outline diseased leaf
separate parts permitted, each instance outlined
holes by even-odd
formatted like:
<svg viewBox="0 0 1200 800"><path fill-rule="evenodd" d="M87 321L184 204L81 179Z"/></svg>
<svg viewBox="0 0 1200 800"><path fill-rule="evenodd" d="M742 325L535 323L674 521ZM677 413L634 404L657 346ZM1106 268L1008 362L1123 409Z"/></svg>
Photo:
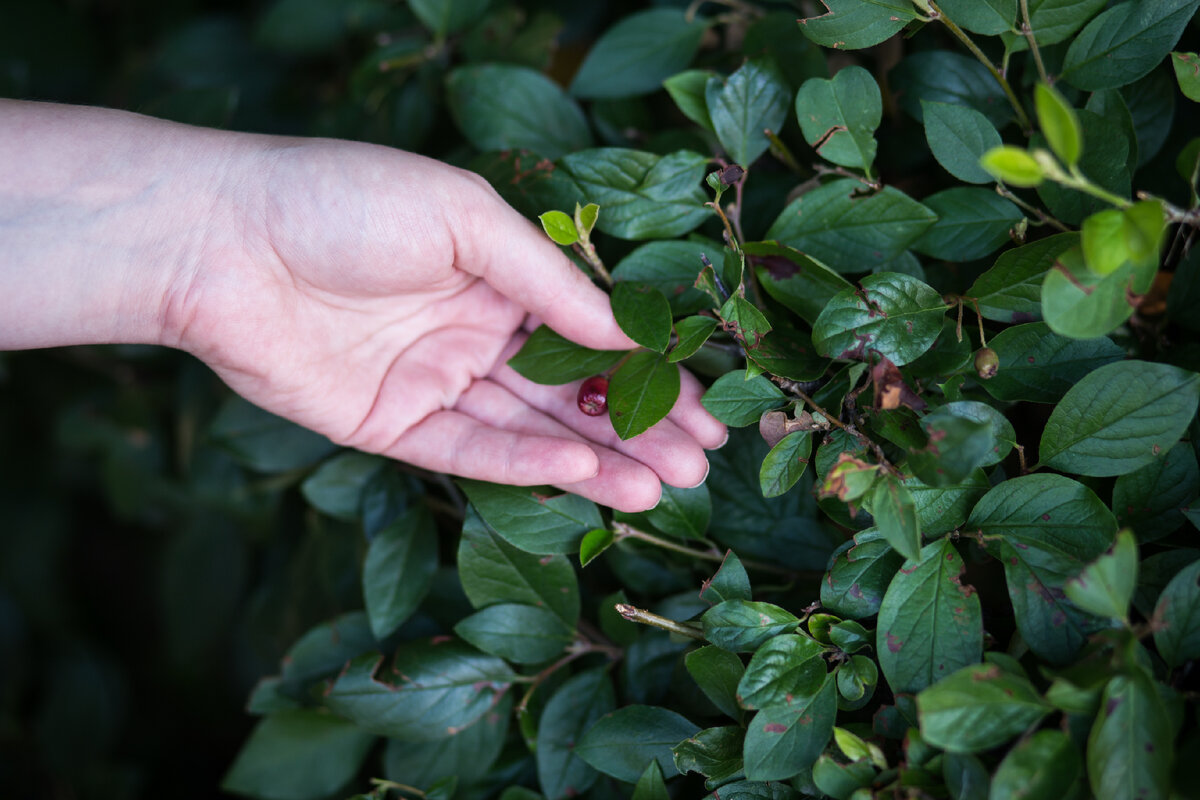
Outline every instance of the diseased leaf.
<svg viewBox="0 0 1200 800"><path fill-rule="evenodd" d="M1120 532L1111 548L1085 567L1082 571L1063 586L1067 597L1075 606L1098 616L1116 619L1128 623L1128 610L1137 581L1138 550L1132 532L1125 530Z"/></svg>
<svg viewBox="0 0 1200 800"><path fill-rule="evenodd" d="M916 17L911 3L894 0L821 0L826 10L823 15L800 20L802 33L811 41L824 47L854 50L873 46L889 38L903 29L906 24Z"/></svg>
<svg viewBox="0 0 1200 800"><path fill-rule="evenodd" d="M1118 675L1112 678L1105 687L1100 706L1100 713L1093 724L1087 743L1087 774L1092 786L1104 787L1104 795L1113 800L1135 800L1148 797L1168 797L1170 769L1173 758L1173 728L1156 683L1146 674L1138 670L1126 675Z"/></svg>
<svg viewBox="0 0 1200 800"><path fill-rule="evenodd" d="M790 702L765 708L758 712L748 724L743 753L747 779L762 781L784 780L810 767L820 754L832 735L837 710L835 681L827 677L820 691L803 698L793 698Z"/></svg>
<svg viewBox="0 0 1200 800"><path fill-rule="evenodd" d="M756 651L737 686L737 701L742 708L755 709L783 706L797 699L815 696L823 689L826 682L827 668L823 658L824 648L810 637L796 634L782 634L771 639Z"/></svg>
<svg viewBox="0 0 1200 800"><path fill-rule="evenodd" d="M964 667L920 692L916 699L922 737L929 744L955 753L975 753L1001 745L1021 733L1051 712L1053 708L1041 698L1036 689L1027 679L1004 671L996 664L977 664Z"/></svg>
<svg viewBox="0 0 1200 800"><path fill-rule="evenodd" d="M743 249L762 286L770 296L810 323L814 322L827 302L834 296L851 285L846 279L823 264L795 249L769 241L744 243Z"/></svg>
<svg viewBox="0 0 1200 800"><path fill-rule="evenodd" d="M873 351L882 354L898 366L906 365L928 350L941 332L943 318L947 308L940 294L917 279L898 273L879 273L861 278L858 288L843 291L831 300L814 324L813 341L819 353L830 358L866 360Z"/></svg>
<svg viewBox="0 0 1200 800"><path fill-rule="evenodd" d="M1200 56L1193 52L1173 52L1170 57L1181 92L1189 99L1195 102L1200 102Z"/></svg>
<svg viewBox="0 0 1200 800"><path fill-rule="evenodd" d="M1186 567L1173 577L1159 597L1154 614L1154 619L1157 624L1154 633L1154 640L1160 654L1169 666L1176 667L1189 660L1200 657L1200 560Z"/></svg>
<svg viewBox="0 0 1200 800"><path fill-rule="evenodd" d="M800 88L795 100L796 115L805 139L823 159L839 165L863 169L869 175L876 156L877 145L874 134L882 119L882 102L878 85L867 70L857 66L851 66L841 70L831 79L811 78Z"/></svg>
<svg viewBox="0 0 1200 800"><path fill-rule="evenodd" d="M872 528L855 534L853 540L843 545L832 557L830 568L821 583L821 602L824 607L837 614L851 618L862 619L877 613L887 587L905 559L889 545L877 529Z"/></svg>

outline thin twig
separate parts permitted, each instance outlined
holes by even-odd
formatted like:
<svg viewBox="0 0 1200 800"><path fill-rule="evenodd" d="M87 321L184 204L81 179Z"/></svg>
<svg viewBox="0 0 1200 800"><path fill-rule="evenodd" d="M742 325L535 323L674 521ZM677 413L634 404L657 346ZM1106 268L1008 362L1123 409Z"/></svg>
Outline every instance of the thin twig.
<svg viewBox="0 0 1200 800"><path fill-rule="evenodd" d="M628 621L647 625L679 635L697 640L704 641L705 637L701 629L685 623L681 623L645 610L626 604L616 604L615 608L622 617Z"/></svg>
<svg viewBox="0 0 1200 800"><path fill-rule="evenodd" d="M996 184L996 192L1001 196L1017 205L1024 210L1035 215L1038 219L1040 224L1047 224L1062 232L1071 232L1070 228L1056 218L1050 215L1041 209L1023 200L1002 184Z"/></svg>
<svg viewBox="0 0 1200 800"><path fill-rule="evenodd" d="M724 562L725 554L716 550L697 550L641 530L624 523L617 522L613 526L614 537L616 541L627 538L636 539L666 550L702 560L718 563ZM795 576L797 572L774 564L748 559L740 559L743 566L750 569L788 576Z"/></svg>
<svg viewBox="0 0 1200 800"><path fill-rule="evenodd" d="M1035 62L1039 75L1043 82L1049 86L1050 82L1033 32L1028 5L1028 0L1020 0L1020 8L1022 16L1021 31L1025 38Z"/></svg>

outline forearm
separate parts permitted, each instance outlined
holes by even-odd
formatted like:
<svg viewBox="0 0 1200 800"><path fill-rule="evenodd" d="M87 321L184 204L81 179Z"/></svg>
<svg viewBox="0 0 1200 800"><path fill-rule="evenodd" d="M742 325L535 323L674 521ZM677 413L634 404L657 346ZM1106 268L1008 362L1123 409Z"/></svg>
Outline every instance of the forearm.
<svg viewBox="0 0 1200 800"><path fill-rule="evenodd" d="M234 169L246 156L239 137L109 110L0 100L0 350L105 342L154 343L164 342L171 305L176 304L211 247L209 232L231 213Z"/></svg>

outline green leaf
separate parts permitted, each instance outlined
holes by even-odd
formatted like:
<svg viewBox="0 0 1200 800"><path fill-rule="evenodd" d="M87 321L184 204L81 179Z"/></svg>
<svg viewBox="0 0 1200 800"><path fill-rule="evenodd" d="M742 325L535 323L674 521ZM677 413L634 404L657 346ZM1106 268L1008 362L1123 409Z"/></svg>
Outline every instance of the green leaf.
<svg viewBox="0 0 1200 800"><path fill-rule="evenodd" d="M701 403L708 412L727 425L738 427L756 424L763 413L784 405L786 398L782 391L765 377L759 376L746 380L742 371L734 371L726 374L717 379L701 398Z"/></svg>
<svg viewBox="0 0 1200 800"><path fill-rule="evenodd" d="M889 586L880 607L877 626L879 664L894 693L918 692L962 667L979 661L982 653L983 633L980 600L973 587L961 580L965 566L947 537L927 545L921 551L919 560L906 562Z"/></svg>
<svg viewBox="0 0 1200 800"><path fill-rule="evenodd" d="M749 577L738 556L731 550L726 553L719 568L712 578L703 583L699 597L710 605L716 605L728 600L750 600L752 595Z"/></svg>
<svg viewBox="0 0 1200 800"><path fill-rule="evenodd" d="M706 98L706 87L710 79L718 76L713 70L696 69L683 71L665 80L663 86L684 116L709 131L714 131L714 125L709 113Z"/></svg>
<svg viewBox="0 0 1200 800"><path fill-rule="evenodd" d="M915 278L903 274L886 272L866 276L859 281L859 288L844 291L830 301L813 326L813 342L820 354L833 358L867 360L873 352L885 356L898 366L908 364L929 349L941 332L943 318L947 307L938 292Z"/></svg>
<svg viewBox="0 0 1200 800"><path fill-rule="evenodd" d="M824 607L841 616L860 619L877 614L887 587L904 560L886 541L877 529L872 528L855 534L853 540L835 552L825 579L821 581L821 602Z"/></svg>
<svg viewBox="0 0 1200 800"><path fill-rule="evenodd" d="M1066 734L1057 730L1040 730L1015 745L997 767L991 781L990 797L1021 797L1027 800L1059 800L1068 796L1082 772L1081 760L1076 746Z"/></svg>
<svg viewBox="0 0 1200 800"><path fill-rule="evenodd" d="M1084 485L1059 475L1045 474L1012 478L995 486L976 504L963 530L981 535L990 553L1003 563L1018 630L1035 654L1055 664L1067 663L1101 623L1065 601L1062 586L1088 562L1101 554L1112 542L1117 529L1116 518L1096 495Z"/></svg>
<svg viewBox="0 0 1200 800"><path fill-rule="evenodd" d="M1196 102L1200 102L1200 56L1193 52L1171 52L1171 59L1177 82L1182 93L1189 99Z"/></svg>
<svg viewBox="0 0 1200 800"><path fill-rule="evenodd" d="M769 142L763 130L778 134L786 118L790 97L789 89L777 69L771 62L751 59L726 79L711 77L705 87L705 102L713 128L722 146L733 162L748 168L769 148Z"/></svg>
<svg viewBox="0 0 1200 800"><path fill-rule="evenodd" d="M239 462L248 468L262 473L282 473L312 465L334 452L338 447L325 437L259 408L237 396L230 396L218 412L209 429L209 434L215 444L231 453Z"/></svg>
<svg viewBox="0 0 1200 800"><path fill-rule="evenodd" d="M1012 117L1012 110L1001 88L984 66L971 56L947 50L935 49L915 52L905 57L889 74L889 83L894 96L901 108L919 122L923 122L922 101L949 103L969 107L981 113L1001 131Z"/></svg>
<svg viewBox="0 0 1200 800"><path fill-rule="evenodd" d="M1035 187L1041 185L1045 177L1042 167L1024 148L1008 145L1000 145L987 150L980 158L980 167L998 181L1020 188Z"/></svg>
<svg viewBox="0 0 1200 800"><path fill-rule="evenodd" d="M1013 30L1017 20L1017 0L940 0L939 7L943 13L961 27L975 33L993 35Z"/></svg>
<svg viewBox="0 0 1200 800"><path fill-rule="evenodd" d="M540 215L539 219L546 234L556 243L563 246L569 246L579 241L579 235L573 219L563 211L551 210Z"/></svg>
<svg viewBox="0 0 1200 800"><path fill-rule="evenodd" d="M620 261L611 271L616 281L630 281L656 287L667 297L675 315L690 314L712 307L711 301L694 285L701 268L701 254L721 252L722 246L714 241L698 238L686 241L655 241L640 245Z"/></svg>
<svg viewBox="0 0 1200 800"><path fill-rule="evenodd" d="M1093 214L1083 221L1081 244L1084 260L1090 270L1099 275L1109 275L1129 261L1135 262L1139 271L1157 270L1161 242L1166 229L1166 220L1162 204L1156 201L1142 201L1125 210L1111 209Z"/></svg>
<svg viewBox="0 0 1200 800"><path fill-rule="evenodd" d="M670 340L672 325L671 309L665 296L656 288L623 280L614 286L610 297L614 317L625 334L642 346L660 353L665 352Z"/></svg>
<svg viewBox="0 0 1200 800"><path fill-rule="evenodd" d="M432 517L422 504L414 506L377 534L370 543L363 568L362 582L364 599L373 635L378 639L384 639L410 617L429 591L437 564L438 538Z"/></svg>
<svg viewBox="0 0 1200 800"><path fill-rule="evenodd" d="M1031 27L1038 45L1042 47L1064 41L1078 30L1098 11L1106 5L1107 0L1028 0ZM1019 52L1027 49L1028 45L1024 37L1016 34L1011 34L1002 37L1008 49L1012 52Z"/></svg>
<svg viewBox="0 0 1200 800"><path fill-rule="evenodd" d="M755 652L737 686L737 699L741 708L752 709L785 706L797 699L814 697L823 689L826 683L827 667L823 657L825 648L810 637L796 634L781 634L768 641Z"/></svg>
<svg viewBox="0 0 1200 800"><path fill-rule="evenodd" d="M742 248L755 271L759 282L771 297L799 315L808 323L814 322L828 301L834 296L851 285L846 279L823 264L792 248L768 241L745 243Z"/></svg>
<svg viewBox="0 0 1200 800"><path fill-rule="evenodd" d="M358 772L376 737L351 723L319 710L293 710L275 713L262 720L256 725L221 784L223 791L281 800L319 800L344 788Z"/></svg>
<svg viewBox="0 0 1200 800"><path fill-rule="evenodd" d="M824 47L854 50L874 46L896 34L916 17L911 3L894 0L821 0L827 12L821 16L801 19L801 30L809 40Z"/></svg>
<svg viewBox="0 0 1200 800"><path fill-rule="evenodd" d="M454 627L455 634L480 650L519 664L536 664L545 662L561 654L573 638L574 630L568 627L550 610L529 605L510 603L489 606L459 621Z"/></svg>
<svg viewBox="0 0 1200 800"><path fill-rule="evenodd" d="M670 796L666 787L662 772L657 761L651 761L636 783L631 800L670 800Z"/></svg>
<svg viewBox="0 0 1200 800"><path fill-rule="evenodd" d="M1078 168L1089 180L1116 195L1125 198L1131 196L1131 176L1128 166L1130 157L1131 145L1121 124L1087 109L1078 109L1076 113L1083 138L1083 146ZM1079 225L1087 215L1112 207L1110 203L1074 188L1062 185L1055 181L1044 181L1037 189L1038 194L1052 215L1069 225ZM1030 140L1030 147L1036 150L1047 146L1044 136L1037 132Z"/></svg>
<svg viewBox="0 0 1200 800"><path fill-rule="evenodd" d="M603 528L590 531L586 534L581 542L579 557L581 567L585 567L609 548L614 542L614 533L608 529Z"/></svg>
<svg viewBox="0 0 1200 800"><path fill-rule="evenodd" d="M864 707L872 698L879 679L878 668L873 660L863 655L855 655L837 667L835 673L839 696L838 703L839 709L851 711Z"/></svg>
<svg viewBox="0 0 1200 800"><path fill-rule="evenodd" d="M976 260L993 252L1010 241L1009 231L1023 219L1023 213L1015 204L987 189L968 187L955 187L931 195L922 202L938 216L938 220L911 246L916 251L935 258L959 262Z"/></svg>
<svg viewBox="0 0 1200 800"><path fill-rule="evenodd" d="M497 64L473 64L459 67L451 71L446 78L446 100L453 118L467 140L481 151L516 149L529 150L544 158L553 159L593 145L585 116L577 104L555 83L543 74L526 67ZM555 238L559 244L571 244Z"/></svg>
<svg viewBox="0 0 1200 800"><path fill-rule="evenodd" d="M685 665L688 672L704 694L721 712L735 719L741 719L742 713L738 699L738 687L745 669L740 657L714 645L707 645L690 652L684 657Z"/></svg>
<svg viewBox="0 0 1200 800"><path fill-rule="evenodd" d="M948 483L942 486L930 486L914 476L905 476L903 483L913 499L918 524L923 534L930 537L953 530L966 520L968 513L978 499L987 492L991 486L982 468L972 472L960 482Z"/></svg>
<svg viewBox="0 0 1200 800"><path fill-rule="evenodd" d="M1084 107L1088 111L1100 115L1105 121L1119 130L1122 138L1129 143L1129 151L1126 162L1126 169L1131 176L1137 169L1140 157L1139 144L1133 118L1126 101L1120 90L1112 89L1092 93Z"/></svg>
<svg viewBox="0 0 1200 800"><path fill-rule="evenodd" d="M573 676L563 683L549 699L539 721L535 755L539 784L548 800L560 800L586 792L598 778L598 773L575 752L575 745L587 730L615 707L615 700L609 671L604 668L593 668Z"/></svg>
<svg viewBox="0 0 1200 800"><path fill-rule="evenodd" d="M528 487L514 487L464 479L457 482L486 523L500 536L511 544L528 553L547 554L567 554L576 552L584 534L592 529L604 526L595 503L573 494L548 496Z"/></svg>
<svg viewBox="0 0 1200 800"><path fill-rule="evenodd" d="M1173 752L1174 729L1156 683L1139 669L1129 674L1115 676L1107 684L1103 694L1100 713L1093 724L1087 743L1087 774L1092 787L1103 787L1104 796L1113 800L1136 800L1140 798L1168 796Z"/></svg>
<svg viewBox="0 0 1200 800"><path fill-rule="evenodd" d="M759 348L764 336L771 331L771 325L761 311L742 295L734 294L723 305L719 313L726 327L734 337L749 349Z"/></svg>
<svg viewBox="0 0 1200 800"><path fill-rule="evenodd" d="M862 185L855 179L838 179L810 191L788 205L772 224L765 237L793 247L842 273L859 273L883 266L899 257L936 219L934 213L902 192L890 186L872 194L859 194Z"/></svg>
<svg viewBox="0 0 1200 800"><path fill-rule="evenodd" d="M470 785L484 778L499 755L508 732L512 706L512 697L510 692L488 713L477 722L452 737L424 742L388 740L383 759L384 777L396 781L408 781L409 785L428 786L448 778L457 778L461 784Z"/></svg>
<svg viewBox="0 0 1200 800"><path fill-rule="evenodd" d="M874 638L873 631L867 629L859 623L852 620L833 623L829 628L828 632L831 643L846 653L855 653L866 648L874 648Z"/></svg>
<svg viewBox="0 0 1200 800"><path fill-rule="evenodd" d="M1080 574L1065 583L1064 590L1067 598L1080 609L1099 616L1116 619L1128 624L1128 610L1137 581L1138 563L1137 544L1131 531L1125 530L1118 534L1112 547L1084 568Z"/></svg>
<svg viewBox="0 0 1200 800"><path fill-rule="evenodd" d="M876 775L876 770L870 762L865 761L842 764L835 760L829 753L824 753L812 767L812 783L821 795L840 800L849 800L857 793L861 798L862 790L867 790Z"/></svg>
<svg viewBox="0 0 1200 800"><path fill-rule="evenodd" d="M703 316L690 316L675 322L675 330L678 341L668 355L668 363L677 363L695 354L709 338L719 324L717 320L711 317Z"/></svg>
<svg viewBox="0 0 1200 800"><path fill-rule="evenodd" d="M440 37L469 26L481 17L490 4L492 0L407 0L408 5L416 17L433 33Z"/></svg>
<svg viewBox="0 0 1200 800"><path fill-rule="evenodd" d="M1162 456L1174 446L1195 414L1200 397L1200 375L1168 365L1129 360L1100 367L1086 376L1068 392L1054 410L1044 429L1039 450L1040 462L1059 470L1094 476L1120 475L1143 466Z"/></svg>
<svg viewBox="0 0 1200 800"><path fill-rule="evenodd" d="M916 699L922 738L933 746L956 753L975 753L1001 745L1033 725L1052 711L1052 707L1042 700L1034 686L1027 679L1004 671L996 664L977 664L964 667L920 692Z"/></svg>
<svg viewBox="0 0 1200 800"><path fill-rule="evenodd" d="M689 151L679 151L665 156L624 148L598 148L570 153L561 159L561 168L579 188L580 199L597 203L605 209L597 224L600 231L621 239L671 238L691 231L710 216L710 211L704 207L705 197L701 185L707 162L705 157Z"/></svg>
<svg viewBox="0 0 1200 800"><path fill-rule="evenodd" d="M993 182L992 176L981 167L979 162L985 152L1002 144L1000 135L990 120L980 112L967 106L924 100L921 103L924 121L926 139L935 158L951 175L966 183L983 184Z"/></svg>
<svg viewBox="0 0 1200 800"><path fill-rule="evenodd" d="M679 368L657 353L645 351L635 352L612 376L608 396L609 417L619 437L625 441L642 433L667 416L674 404L679 393L680 382Z"/></svg>
<svg viewBox="0 0 1200 800"><path fill-rule="evenodd" d="M785 704L773 706L760 710L748 724L743 752L747 779L762 781L785 780L810 767L816 760L832 736L837 709L835 680L827 678L819 692L803 698L794 698Z"/></svg>
<svg viewBox="0 0 1200 800"><path fill-rule="evenodd" d="M524 377L536 383L555 385L568 383L605 372L625 355L627 351L602 351L590 350L563 337L545 325L541 325L532 333L518 352L508 360L508 365Z"/></svg>
<svg viewBox="0 0 1200 800"><path fill-rule="evenodd" d="M1061 255L1052 269L1045 274L1042 292L1042 306L1046 322L1056 333L1074 338L1088 339L1106 335L1118 327L1133 314L1140 297L1151 285L1156 269L1154 264L1138 265L1128 260L1113 273L1101 276L1088 269L1079 250L1071 250Z"/></svg>
<svg viewBox="0 0 1200 800"><path fill-rule="evenodd" d="M771 638L795 628L800 621L793 614L773 604L739 599L731 599L719 603L705 612L701 618L705 637L713 644L733 652L752 652Z"/></svg>
<svg viewBox="0 0 1200 800"><path fill-rule="evenodd" d="M1119 476L1113 487L1112 508L1122 526L1132 527L1140 542L1149 542L1163 537L1175 531L1184 523L1185 517L1182 511L1200 495L1200 471L1195 453L1190 443L1182 442L1173 447L1163 459L1155 461L1135 471Z"/></svg>
<svg viewBox="0 0 1200 800"><path fill-rule="evenodd" d="M679 488L664 484L660 501L654 508L644 513L644 518L658 530L669 535L683 538L702 539L706 534L712 511L712 504L707 486L703 484L692 488Z"/></svg>
<svg viewBox="0 0 1200 800"><path fill-rule="evenodd" d="M1079 244L1078 234L1065 232L1001 253L993 266L977 278L965 294L976 299L981 313L986 319L1008 323L1031 322L1041 318L1041 290L1046 274L1061 254Z"/></svg>
<svg viewBox="0 0 1200 800"><path fill-rule="evenodd" d="M882 100L878 85L868 71L858 66L849 66L839 71L832 79L812 78L805 82L796 95L795 110L804 138L824 160L844 166L864 169L869 175L876 156L877 145L874 134L882 119Z"/></svg>
<svg viewBox="0 0 1200 800"><path fill-rule="evenodd" d="M989 345L999 356L999 370L994 377L980 385L997 400L1054 403L1085 376L1096 369L1124 358L1125 351L1108 338L1074 339L1055 334L1045 323L1031 323L1007 328L989 340Z"/></svg>
<svg viewBox="0 0 1200 800"><path fill-rule="evenodd" d="M520 603L548 608L568 627L574 628L580 612L580 600L576 574L568 559L562 556L540 557L523 551L510 544L488 527L474 509L468 508L457 555L459 579L464 592L474 607L479 608L502 603Z"/></svg>
<svg viewBox="0 0 1200 800"><path fill-rule="evenodd" d="M807 431L798 431L789 434L779 441L770 451L764 459L759 473L759 483L764 497L775 497L785 493L793 487L803 474L808 464L812 448L812 434Z"/></svg>
<svg viewBox="0 0 1200 800"><path fill-rule="evenodd" d="M388 463L383 457L354 451L345 451L323 463L301 484L301 491L308 503L322 512L341 520L354 521L359 518L362 494L365 487Z"/></svg>
<svg viewBox="0 0 1200 800"><path fill-rule="evenodd" d="M1035 105L1040 128L1055 155L1069 168L1075 166L1078 162L1083 148L1082 133L1074 109L1058 91L1040 81L1035 87Z"/></svg>
<svg viewBox="0 0 1200 800"><path fill-rule="evenodd" d="M624 97L645 94L660 89L666 79L686 68L699 47L701 39L709 23L698 15L689 21L682 9L656 8L631 14L607 30L593 46L575 76L570 88L571 95L588 99Z"/></svg>
<svg viewBox="0 0 1200 800"><path fill-rule="evenodd" d="M418 742L451 736L477 720L492 707L509 687L514 675L502 660L479 652L459 641L425 641L405 643L397 652L386 677L397 681L391 684L375 677L382 661L379 655L366 655L352 661L326 691L323 701L331 710L365 730L384 736Z"/></svg>
<svg viewBox="0 0 1200 800"><path fill-rule="evenodd" d="M630 705L609 713L599 719L576 744L575 753L594 768L619 780L636 782L651 761L657 761L665 776L676 775L671 748L695 734L701 729L678 714L665 708L640 705Z"/></svg>
<svg viewBox="0 0 1200 800"><path fill-rule="evenodd" d="M1089 91L1119 87L1136 81L1157 66L1178 41L1186 25L1200 4L1200 0L1139 0L1135 2L1122 2L1099 14L1073 39L1065 57L1061 77L1076 88Z"/></svg>
<svg viewBox="0 0 1200 800"><path fill-rule="evenodd" d="M589 203L582 206L576 205L574 220L575 225L580 235L590 235L596 224L599 217L600 209L598 205L594 203Z"/></svg>
<svg viewBox="0 0 1200 800"><path fill-rule="evenodd" d="M1177 667L1190 660L1200 657L1200 561L1196 561L1182 570L1173 577L1159 597L1153 617L1156 624L1154 631L1154 640L1160 655L1170 667Z"/></svg>
<svg viewBox="0 0 1200 800"><path fill-rule="evenodd" d="M869 508L879 531L892 547L907 559L918 559L921 546L921 533L912 496L902 483L893 479L885 478L877 483L870 499Z"/></svg>
<svg viewBox="0 0 1200 800"><path fill-rule="evenodd" d="M743 768L742 755L744 732L738 725L705 729L673 748L674 762L680 773L696 772L709 778L708 783L719 784L741 775Z"/></svg>

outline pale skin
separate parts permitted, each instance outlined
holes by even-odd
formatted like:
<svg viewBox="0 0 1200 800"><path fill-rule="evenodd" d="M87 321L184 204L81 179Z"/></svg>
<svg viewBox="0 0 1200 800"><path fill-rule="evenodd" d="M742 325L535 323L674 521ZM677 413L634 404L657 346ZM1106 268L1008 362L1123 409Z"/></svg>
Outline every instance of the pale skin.
<svg viewBox="0 0 1200 800"><path fill-rule="evenodd" d="M512 209L478 176L419 156L366 144L217 132L107 110L0 100L0 350L117 342L162 344L192 352L246 399L347 446L382 454L433 471L515 485L551 484L624 511L647 510L660 500L661 482L684 488L703 482L708 466L704 450L722 445L727 431L700 406L701 385L684 371L680 399L668 418L640 436L622 443L605 417L587 417L576 408L577 384L555 387L533 385L504 364L539 322L590 348L619 349L634 346L615 324L606 297L537 229Z"/></svg>

